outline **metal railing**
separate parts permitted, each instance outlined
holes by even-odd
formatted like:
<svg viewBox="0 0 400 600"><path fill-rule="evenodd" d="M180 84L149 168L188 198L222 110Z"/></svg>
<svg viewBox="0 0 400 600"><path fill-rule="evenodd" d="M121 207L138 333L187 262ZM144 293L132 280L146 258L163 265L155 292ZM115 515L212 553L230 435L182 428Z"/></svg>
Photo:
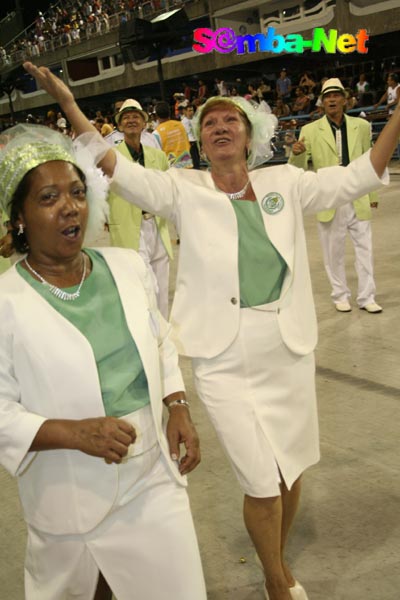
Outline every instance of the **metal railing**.
<svg viewBox="0 0 400 600"><path fill-rule="evenodd" d="M295 21L313 19L317 17L320 19L325 15L329 14L332 9L332 7L336 5L336 0L322 0L317 4L310 8L305 8L304 1L295 6L291 6L289 10L283 6L277 11L273 11L272 15L265 15L261 22L263 28L267 28L268 26L279 25L283 25Z"/></svg>
<svg viewBox="0 0 400 600"><path fill-rule="evenodd" d="M133 10L125 10L111 15L106 18L100 14L95 22L87 22L84 28L75 29L52 35L45 39L32 42L28 36L35 28L35 23L26 29L3 49L0 58L0 71L6 67L17 66L24 61L53 52L58 49L79 44L86 40L103 35L118 28L124 22L137 17L142 18L154 17L174 8L181 8L186 4L195 0L160 0L156 2L152 0L147 0ZM10 48L17 43L24 44L23 47L14 50Z"/></svg>

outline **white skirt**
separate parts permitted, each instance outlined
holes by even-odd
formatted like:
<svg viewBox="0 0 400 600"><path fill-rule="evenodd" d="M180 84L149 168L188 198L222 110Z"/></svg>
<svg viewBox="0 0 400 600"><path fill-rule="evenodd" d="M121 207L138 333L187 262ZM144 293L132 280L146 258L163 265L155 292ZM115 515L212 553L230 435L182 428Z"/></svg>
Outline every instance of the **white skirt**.
<svg viewBox="0 0 400 600"><path fill-rule="evenodd" d="M205 406L219 438L243 490L247 495L255 497L271 497L279 495L281 477L289 489L305 469L319 461L319 440L315 385L315 365L313 353L303 356L294 355L282 342L276 315L276 302L256 308L245 308L240 310L240 328L236 339L223 353L211 359L195 358L193 364L196 389Z"/></svg>
<svg viewBox="0 0 400 600"><path fill-rule="evenodd" d="M206 592L199 552L186 489L178 484L172 476L157 442L150 406L141 409L122 418L135 426L138 437L127 458L118 466L119 476L119 490L111 511L98 526L86 534L72 535L52 535L38 531L28 525L28 540L25 565L25 600L90 600L94 595L100 569L118 600L158 600L162 598L173 598L177 600L206 600Z"/></svg>

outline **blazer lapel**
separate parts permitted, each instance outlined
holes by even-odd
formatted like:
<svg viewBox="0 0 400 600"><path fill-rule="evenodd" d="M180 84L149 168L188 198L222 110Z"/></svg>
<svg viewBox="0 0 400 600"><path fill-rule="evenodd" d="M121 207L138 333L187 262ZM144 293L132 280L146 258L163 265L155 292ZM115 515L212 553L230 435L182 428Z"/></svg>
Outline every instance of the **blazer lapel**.
<svg viewBox="0 0 400 600"><path fill-rule="evenodd" d="M320 136L324 143L326 143L334 154L337 155L337 151L336 148L335 139L332 132L331 127L326 116L323 116L318 122Z"/></svg>
<svg viewBox="0 0 400 600"><path fill-rule="evenodd" d="M356 120L350 119L346 116L345 117L346 121L347 135L349 158L351 161L353 156L356 142L357 142L358 130L358 125Z"/></svg>
<svg viewBox="0 0 400 600"><path fill-rule="evenodd" d="M268 188L265 187L265 175L263 184L262 170L258 171L253 171L250 176L253 189L255 193L260 209L266 232L270 241L285 261L291 271L292 270L294 261L293 254L294 244L295 226L292 212L289 207L281 186L279 181L274 174L274 168L269 171L271 176L268 182ZM278 212L269 211L265 207L267 200L276 197L278 202L282 207Z"/></svg>

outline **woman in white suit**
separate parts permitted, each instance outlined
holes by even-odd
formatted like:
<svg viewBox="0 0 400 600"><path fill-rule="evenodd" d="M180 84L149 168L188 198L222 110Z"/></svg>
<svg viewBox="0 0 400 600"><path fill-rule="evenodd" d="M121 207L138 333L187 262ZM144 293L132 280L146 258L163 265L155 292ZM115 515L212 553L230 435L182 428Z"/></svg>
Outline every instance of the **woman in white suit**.
<svg viewBox="0 0 400 600"><path fill-rule="evenodd" d="M107 148L98 152L101 167L112 178L111 187L125 199L175 222L181 241L176 291L171 313L171 322L179 352L192 357L197 391L205 405L244 492L244 519L265 573L264 595L271 600L305 600L307 595L284 561L284 548L299 500L301 473L319 458L313 351L318 338L311 287L302 215L345 203L388 182L384 171L400 130L400 108L373 150L345 168L334 167L314 173L297 170L288 165L248 172L260 156L265 160L269 140L265 135L267 118L242 99L214 98L204 103L197 121L197 133L210 163L210 172L174 170L163 173L149 171L128 163ZM86 132L93 152L98 151L90 124L79 109L67 87L47 70L28 63L24 66L57 101L79 134Z"/></svg>
<svg viewBox="0 0 400 600"><path fill-rule="evenodd" d="M20 125L6 131L0 139L0 188L1 208L9 215L15 247L25 256L0 278L0 463L17 478L28 532L25 568L25 600L103 600L111 597L105 581L118 600L173 598L205 600L206 595L198 549L183 477L200 462L198 439L189 414L175 347L170 339L170 329L158 311L154 291L144 263L134 251L115 248L82 249L88 218L104 223L107 189L105 178L94 165L87 164L88 155L66 137L44 127ZM168 440L162 429L162 402L168 407ZM185 442L186 454L179 460L180 443Z"/></svg>

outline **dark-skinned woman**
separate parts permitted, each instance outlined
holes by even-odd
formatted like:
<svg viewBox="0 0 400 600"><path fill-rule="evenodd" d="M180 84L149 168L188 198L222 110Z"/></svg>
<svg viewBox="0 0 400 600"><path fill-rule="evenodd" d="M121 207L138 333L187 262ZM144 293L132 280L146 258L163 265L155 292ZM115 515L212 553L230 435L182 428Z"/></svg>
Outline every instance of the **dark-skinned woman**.
<svg viewBox="0 0 400 600"><path fill-rule="evenodd" d="M173 221L181 238L180 254L175 296L171 312L171 323L179 352L192 358L197 391L209 414L244 492L244 519L265 574L264 596L270 600L307 600L307 595L284 560L285 544L298 506L301 474L319 459L318 429L314 380L314 349L318 338L302 215L343 204L387 183L386 167L400 134L400 108L384 130L371 151L346 167L331 167L312 174L286 165L249 171L267 158L272 124L265 115L240 98L212 98L205 103L197 118L197 135L210 164L209 172L172 169L163 174L130 164L112 150L100 148L102 142L78 107L70 90L47 69L27 63L25 67L58 103L77 133L88 139L105 173L112 178L111 187L130 202Z"/></svg>
<svg viewBox="0 0 400 600"><path fill-rule="evenodd" d="M169 327L158 312L151 279L141 258L133 251L114 248L90 249L83 246L87 223L92 231L104 223L107 189L106 177L94 165L89 153L80 145L73 146L69 138L44 127L19 125L5 132L0 139L0 207L9 216L16 249L24 254L21 260L2 275L0 286L0 463L17 479L28 532L28 541L25 565L25 600L86 600L110 597L109 587L119 600L172 598L205 600L206 596L198 548L183 477L199 463L199 444L188 409L175 348L171 341ZM162 402L168 407L167 437L162 430ZM180 460L180 443L184 443L186 453Z"/></svg>

